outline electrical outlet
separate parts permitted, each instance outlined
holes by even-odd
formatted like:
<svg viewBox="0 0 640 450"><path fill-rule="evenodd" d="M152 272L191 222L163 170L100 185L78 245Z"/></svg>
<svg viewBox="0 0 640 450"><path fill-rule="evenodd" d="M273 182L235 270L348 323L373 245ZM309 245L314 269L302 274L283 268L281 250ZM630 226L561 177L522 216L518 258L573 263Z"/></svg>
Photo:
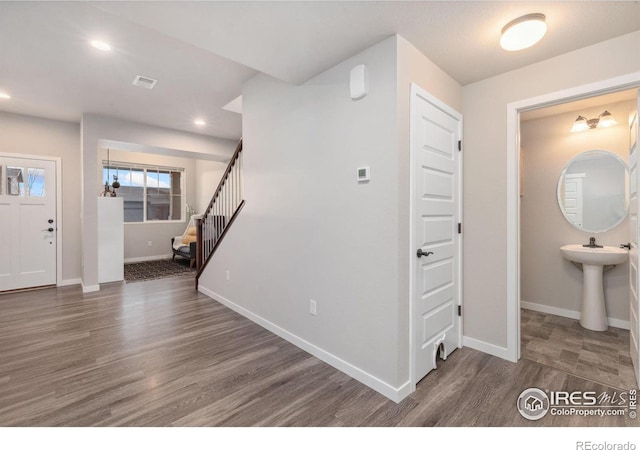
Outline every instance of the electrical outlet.
<svg viewBox="0 0 640 450"><path fill-rule="evenodd" d="M230 271L228 270L226 270L225 276L227 281L231 280L230 279Z"/></svg>
<svg viewBox="0 0 640 450"><path fill-rule="evenodd" d="M152 241L148 241L148 247L152 247L153 243Z"/></svg>
<svg viewBox="0 0 640 450"><path fill-rule="evenodd" d="M317 314L317 304L315 300L311 299L309 305L309 310L310 314L316 316Z"/></svg>

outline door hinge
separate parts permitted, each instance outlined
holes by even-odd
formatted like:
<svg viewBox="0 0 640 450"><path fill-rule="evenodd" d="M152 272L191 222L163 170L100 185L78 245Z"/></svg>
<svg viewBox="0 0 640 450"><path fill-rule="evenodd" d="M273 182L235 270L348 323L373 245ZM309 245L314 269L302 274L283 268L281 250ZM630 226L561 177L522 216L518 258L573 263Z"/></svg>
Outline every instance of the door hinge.
<svg viewBox="0 0 640 450"><path fill-rule="evenodd" d="M458 316L462 316L462 306L460 305L458 305Z"/></svg>
<svg viewBox="0 0 640 450"><path fill-rule="evenodd" d="M462 142L460 139L458 142L458 150L461 151L462 149Z"/></svg>
<svg viewBox="0 0 640 450"><path fill-rule="evenodd" d="M461 234L462 232L462 224L460 223L458 223L458 233Z"/></svg>

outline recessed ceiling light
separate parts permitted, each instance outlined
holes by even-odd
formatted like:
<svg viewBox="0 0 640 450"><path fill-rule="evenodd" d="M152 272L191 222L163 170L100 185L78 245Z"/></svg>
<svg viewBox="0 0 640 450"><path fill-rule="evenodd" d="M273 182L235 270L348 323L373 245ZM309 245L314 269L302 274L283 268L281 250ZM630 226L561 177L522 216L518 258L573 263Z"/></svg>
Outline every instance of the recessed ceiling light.
<svg viewBox="0 0 640 450"><path fill-rule="evenodd" d="M90 41L91 46L99 50L106 52L111 50L111 46L107 43L103 41L99 40L94 40Z"/></svg>
<svg viewBox="0 0 640 450"><path fill-rule="evenodd" d="M194 119L194 124L198 126L202 126L206 125L206 122L202 119L196 119L195 121Z"/></svg>
<svg viewBox="0 0 640 450"><path fill-rule="evenodd" d="M8 94L4 92L0 92L0 99L11 99L11 96Z"/></svg>
<svg viewBox="0 0 640 450"><path fill-rule="evenodd" d="M537 13L525 15L511 21L503 28L501 33L500 44L502 48L508 51L515 51L524 49L532 46L541 40L545 34L547 29L545 21L546 17L543 14Z"/></svg>

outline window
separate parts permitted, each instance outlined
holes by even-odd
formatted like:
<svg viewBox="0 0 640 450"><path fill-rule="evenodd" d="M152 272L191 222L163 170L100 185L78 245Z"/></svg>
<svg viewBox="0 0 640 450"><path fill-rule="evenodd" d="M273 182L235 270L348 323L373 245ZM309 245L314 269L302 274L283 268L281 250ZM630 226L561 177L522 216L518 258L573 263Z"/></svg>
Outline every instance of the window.
<svg viewBox="0 0 640 450"><path fill-rule="evenodd" d="M45 197L45 173L43 168L29 168L20 167L6 166L6 183L4 186L4 195L24 197ZM3 183L0 183L0 195L3 195ZM2 179L2 166L0 166L0 179Z"/></svg>
<svg viewBox="0 0 640 450"><path fill-rule="evenodd" d="M118 196L123 198L124 204L124 223L134 223L162 221L183 221L184 202L183 189L183 169L136 165L123 163L112 163L108 165L103 161L103 180L108 180L111 185L116 175L121 186L116 190Z"/></svg>

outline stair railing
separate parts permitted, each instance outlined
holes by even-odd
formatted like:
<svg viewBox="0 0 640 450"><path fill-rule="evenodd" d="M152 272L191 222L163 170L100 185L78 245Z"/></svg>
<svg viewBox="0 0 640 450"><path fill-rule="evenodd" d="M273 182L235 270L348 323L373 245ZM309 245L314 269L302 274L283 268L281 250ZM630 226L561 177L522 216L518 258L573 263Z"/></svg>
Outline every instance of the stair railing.
<svg viewBox="0 0 640 450"><path fill-rule="evenodd" d="M201 218L196 220L197 234L197 247L196 262L198 270L196 277L196 289L200 276L245 203L243 196L242 163L242 139L236 149L219 184Z"/></svg>

